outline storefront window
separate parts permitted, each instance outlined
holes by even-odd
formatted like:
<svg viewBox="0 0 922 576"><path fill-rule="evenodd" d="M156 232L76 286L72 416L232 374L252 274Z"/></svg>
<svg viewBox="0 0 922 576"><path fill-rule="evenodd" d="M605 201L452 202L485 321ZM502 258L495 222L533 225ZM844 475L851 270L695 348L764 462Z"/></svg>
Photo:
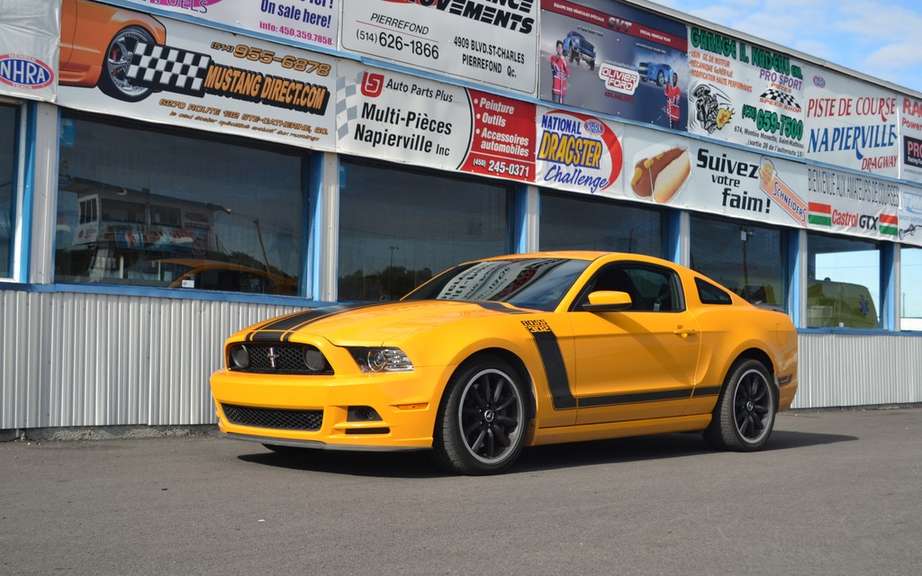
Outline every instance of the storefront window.
<svg viewBox="0 0 922 576"><path fill-rule="evenodd" d="M743 221L733 221L694 213L691 217L691 240L690 245L691 267L703 274L712 278L748 301L784 307L786 279L785 235L781 229L757 225Z"/></svg>
<svg viewBox="0 0 922 576"><path fill-rule="evenodd" d="M880 264L881 256L879 244L873 241L808 233L808 246L807 327L876 328L880 326Z"/></svg>
<svg viewBox="0 0 922 576"><path fill-rule="evenodd" d="M258 143L73 114L65 112L62 123L56 254L56 281L118 283L161 287L297 295L303 257L302 243L304 219L302 169L303 155Z"/></svg>
<svg viewBox="0 0 922 576"><path fill-rule="evenodd" d="M387 164L343 158L340 197L339 300L373 301L397 299L442 270L462 261L510 252L509 205L511 201L510 186L491 181L462 177Z"/></svg>
<svg viewBox="0 0 922 576"><path fill-rule="evenodd" d="M900 252L901 271L900 275L901 295L901 330L922 331L922 248L913 248L903 247Z"/></svg>
<svg viewBox="0 0 922 576"><path fill-rule="evenodd" d="M16 177L17 167L16 162L18 114L18 107L7 105L0 105L0 278L11 277L11 270L12 250L14 226L14 214L16 195Z"/></svg>
<svg viewBox="0 0 922 576"><path fill-rule="evenodd" d="M664 252L663 231L663 212L657 209L572 194L564 194L543 190L541 198L540 225L540 250L583 250L629 252L662 257Z"/></svg>

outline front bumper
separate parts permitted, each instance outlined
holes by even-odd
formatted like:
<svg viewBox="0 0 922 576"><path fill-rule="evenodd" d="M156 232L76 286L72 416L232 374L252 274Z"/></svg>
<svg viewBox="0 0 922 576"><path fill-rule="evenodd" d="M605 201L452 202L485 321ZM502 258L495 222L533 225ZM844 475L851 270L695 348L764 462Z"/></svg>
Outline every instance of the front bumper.
<svg viewBox="0 0 922 576"><path fill-rule="evenodd" d="M211 376L211 387L221 431L231 437L271 444L347 450L395 450L428 448L432 446L434 426L445 368L418 368L411 372L375 374L351 374L326 376L263 374L222 370ZM321 426L316 430L300 430L265 428L230 422L223 408L225 404L257 408L289 410L321 410L323 414ZM382 420L368 421L348 421L349 406L368 406L377 411Z"/></svg>

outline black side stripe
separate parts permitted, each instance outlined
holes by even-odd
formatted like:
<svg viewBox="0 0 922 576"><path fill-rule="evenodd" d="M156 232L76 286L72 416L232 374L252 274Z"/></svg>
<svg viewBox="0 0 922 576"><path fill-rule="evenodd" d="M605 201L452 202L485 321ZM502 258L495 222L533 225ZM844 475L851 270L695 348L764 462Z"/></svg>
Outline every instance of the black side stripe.
<svg viewBox="0 0 922 576"><path fill-rule="evenodd" d="M580 408L605 406L623 404L640 403L660 400L675 399L688 399L692 393L687 389L678 389L676 390L664 390L648 392L613 395L582 397L578 398L578 404Z"/></svg>
<svg viewBox="0 0 922 576"><path fill-rule="evenodd" d="M498 302L485 301L475 302L483 308L488 310L510 314L528 314L528 312L507 307L502 304Z"/></svg>
<svg viewBox="0 0 922 576"><path fill-rule="evenodd" d="M693 397L716 395L720 394L721 390L721 386L716 386L712 387L696 387L693 392Z"/></svg>
<svg viewBox="0 0 922 576"><path fill-rule="evenodd" d="M532 335L543 364L552 396L553 405L556 410L575 408L577 404L575 399L572 395L562 354L556 336L550 328L546 321L540 320L527 320L522 322Z"/></svg>

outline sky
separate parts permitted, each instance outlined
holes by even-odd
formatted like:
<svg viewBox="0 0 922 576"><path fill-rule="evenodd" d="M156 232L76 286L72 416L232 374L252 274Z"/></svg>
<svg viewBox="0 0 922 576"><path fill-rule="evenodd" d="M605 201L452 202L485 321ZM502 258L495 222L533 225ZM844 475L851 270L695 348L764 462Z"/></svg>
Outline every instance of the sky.
<svg viewBox="0 0 922 576"><path fill-rule="evenodd" d="M919 49L918 35L922 35L922 0L651 0L693 15L805 53L922 92L922 53Z"/></svg>

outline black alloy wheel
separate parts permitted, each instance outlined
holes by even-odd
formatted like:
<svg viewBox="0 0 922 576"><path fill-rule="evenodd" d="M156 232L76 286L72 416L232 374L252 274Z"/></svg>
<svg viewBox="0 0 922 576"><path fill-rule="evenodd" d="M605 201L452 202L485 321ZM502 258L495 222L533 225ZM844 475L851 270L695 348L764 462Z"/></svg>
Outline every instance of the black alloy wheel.
<svg viewBox="0 0 922 576"><path fill-rule="evenodd" d="M777 392L771 373L763 363L754 359L746 359L735 363L723 387L710 424L704 434L709 443L718 448L737 451L755 451L764 448L768 441L772 432L777 410Z"/></svg>
<svg viewBox="0 0 922 576"><path fill-rule="evenodd" d="M500 358L472 362L458 371L446 391L446 397L442 404L436 426L434 446L438 458L453 471L469 474L482 474L499 472L513 463L523 448L529 423L527 403L529 397L516 370Z"/></svg>

